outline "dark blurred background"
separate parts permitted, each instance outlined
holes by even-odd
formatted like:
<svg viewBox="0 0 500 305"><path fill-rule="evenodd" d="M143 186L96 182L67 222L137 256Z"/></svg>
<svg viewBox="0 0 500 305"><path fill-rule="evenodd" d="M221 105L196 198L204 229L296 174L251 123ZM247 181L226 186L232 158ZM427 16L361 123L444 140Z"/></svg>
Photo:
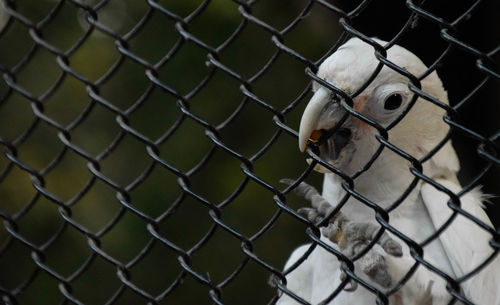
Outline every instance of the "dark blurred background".
<svg viewBox="0 0 500 305"><path fill-rule="evenodd" d="M125 60L109 79L99 86L100 96L128 113L131 127L153 140L159 139L174 123L181 113L174 97L155 87L145 99L140 99L150 85L143 66L129 59ZM0 169L4 173L0 182L0 212L16 218L18 232L33 244L41 246L53 236L63 222L55 203L36 194L28 173L16 166L8 168L9 161L3 153L0 157ZM64 148L54 128L41 121L20 144L15 141L35 119L29 100L16 92L9 92L6 82L0 81L0 137L6 142L16 142L17 158L37 171L43 170ZM266 72L252 83L253 94L280 111L289 105L310 85L304 63L283 52ZM342 32L338 15L315 3L307 16L283 38L286 46L315 62L329 51ZM270 191L251 180L239 195L222 208L222 221L247 238L256 234L279 210ZM221 130L220 137L224 144L247 158L254 156L278 130L271 112L250 101L237 117ZM239 36L221 52L219 61L246 79L259 72L277 49L267 31L249 21ZM238 159L218 148L211 159L190 177L191 189L217 205L230 196L245 178ZM219 227L206 244L191 255L193 269L218 284L230 275L245 259L239 240ZM218 70L204 88L189 100L191 111L214 126L221 124L236 110L243 98L238 81ZM161 235L187 252L214 226L207 207L188 195L159 226ZM157 241L145 256L129 268L131 282L153 296L159 295L175 281L181 269L175 252ZM161 158L183 172L188 172L206 155L213 145L200 124L187 118L172 136L158 146ZM194 89L209 72L206 50L188 41L158 71L160 81L184 95ZM298 150L295 137L283 132L270 149L254 162L254 175L280 189L279 179L286 177L297 178L306 168L303 155ZM281 269L292 250L308 240L304 225L283 212L272 228L255 240L253 252L275 268ZM182 192L173 173L156 165L147 178L130 192L132 205L152 218L159 217L176 202ZM210 0L202 13L187 24L189 33L216 48L226 40L243 20L236 3L228 0ZM152 238L143 219L128 211L101 239L101 250L124 264L137 257ZM95 29L91 35L69 58L70 67L94 83L120 58L112 36ZM101 163L101 172L120 186L130 185L152 162L143 143L128 134ZM71 206L72 218L94 234L104 227L122 207L113 188L98 180L83 197ZM180 37L173 22L155 10L144 26L128 43L129 51L151 63L157 63L166 55ZM72 294L84 304L105 304L121 285L115 265L97 256L87 269L71 282ZM459 123L488 138L500 130L500 92L498 84L490 81L460 109ZM352 21L355 28L368 35L388 40L397 34L410 15L404 1L375 0ZM97 104L85 120L70 131L72 143L95 157L104 151L120 130L113 113ZM224 304L267 304L277 291L266 283L270 272L251 260L235 279L222 288ZM455 48L440 64L437 70L446 87L452 106L466 97L484 76L475 67L475 57ZM44 264L64 277L74 274L92 252L84 234L69 226L45 251ZM500 2L484 2L457 29L456 37L482 51L489 51L498 46ZM53 169L43 175L46 189L66 202L78 193L92 177L84 158L68 150ZM11 241L5 226L0 226L0 287L11 292L36 270L29 248L18 241ZM91 101L82 82L71 76L66 76L56 91L43 100L45 114L63 126L71 124ZM84 11L68 1L63 1L62 8L39 30L45 41L63 51L68 50L89 28ZM55 82L61 71L54 54L39 46L25 65L15 72L16 84L40 98ZM12 69L26 56L33 44L28 28L19 21L8 22L8 15L3 7L0 13L0 29L9 26L0 37L0 63L3 71ZM98 10L98 21L122 36L133 28L151 7L144 1L110 0ZM437 25L422 18L398 43L416 54L427 64L433 63L446 47ZM279 30L291 23L310 1L261 0L252 4L252 15ZM64 300L56 279L42 270L16 298L19 304L58 304ZM464 166L459 178L465 184L472 180L487 163L476 155L477 141L456 131L452 139ZM211 304L208 289L188 274L181 284L159 304ZM454 20L476 1L449 1L426 2L423 8L448 21ZM54 0L13 1L17 12L34 22L42 20L58 2ZM203 3L197 0L158 1L158 4L184 18ZM500 171L494 167L480 181L486 194L500 195ZM297 130L309 93L286 115L287 125ZM127 288L115 304L147 304L146 299ZM498 198L492 198L487 210L498 226L500 211ZM359 1L330 1L346 11L356 7ZM320 188L322 176L312 173L306 181ZM294 209L306 204L294 196L288 196L288 203ZM99 1L84 1L90 6Z"/></svg>

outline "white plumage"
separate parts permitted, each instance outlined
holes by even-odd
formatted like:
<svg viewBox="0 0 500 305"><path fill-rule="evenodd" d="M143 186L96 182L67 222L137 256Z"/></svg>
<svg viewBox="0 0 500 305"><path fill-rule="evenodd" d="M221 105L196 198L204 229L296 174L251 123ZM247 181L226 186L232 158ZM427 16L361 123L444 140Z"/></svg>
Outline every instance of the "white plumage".
<svg viewBox="0 0 500 305"><path fill-rule="evenodd" d="M489 244L490 234L465 217L459 215L439 237L424 248L424 259L455 279L471 271L493 252ZM449 197L429 184L420 182L399 207L390 212L390 225L417 242L423 241L448 219L452 211L447 205ZM445 110L419 97L411 109L398 124L389 130L389 142L419 160L433 149L445 136L450 127L442 120ZM408 87L408 78L385 66L365 90L353 99L353 109L384 127L389 126L408 106L413 94ZM354 174L367 163L380 145L376 137L378 131L362 120L350 116L334 134L320 148L320 158L350 175ZM407 189L414 177L410 171L411 163L389 149L385 148L369 169L354 180L354 189L361 194L384 208L388 207ZM378 64L373 47L355 37L342 46L322 63L317 76L349 94L355 92L370 76ZM341 282L340 264L336 257L318 246L305 262L287 276L287 288L312 304L318 304L330 295ZM299 148L304 151L309 139L317 140L317 132L332 129L346 112L341 105L344 101L324 87L315 82L313 89L315 93L305 110L301 121L299 135ZM428 305L447 304L452 299L446 288L446 281L423 266L419 266L416 272L400 290L390 298L390 303L395 305L420 304ZM461 284L464 295L476 304L487 305L500 305L500 260L497 256L485 269ZM462 189L456 177L460 165L454 150L449 141L431 158L424 163L423 174L456 193ZM399 257L388 255L379 244L375 245L372 252L384 257L387 269L393 284L400 280L415 262L405 244L401 241L403 255ZM417 56L402 47L395 45L387 51L387 59L418 77L428 69ZM336 205L345 194L341 186L342 179L318 164L315 169L325 174L322 195L331 205ZM341 211L346 218L354 222L378 224L375 219L373 210L351 197ZM359 285L354 292L343 291L328 304L348 305L375 304L376 296ZM482 195L478 189L474 189L460 198L462 208L490 226L492 226L482 207ZM437 74L433 72L421 81L423 91L444 103L448 103L447 95ZM387 290L362 271L358 260L355 264L356 274L383 291ZM287 262L285 269L294 263L308 249L307 245L296 249ZM284 293L276 304L281 305L299 304ZM321 238L333 247L339 249L326 235ZM379 44L384 45L384 41L375 39Z"/></svg>

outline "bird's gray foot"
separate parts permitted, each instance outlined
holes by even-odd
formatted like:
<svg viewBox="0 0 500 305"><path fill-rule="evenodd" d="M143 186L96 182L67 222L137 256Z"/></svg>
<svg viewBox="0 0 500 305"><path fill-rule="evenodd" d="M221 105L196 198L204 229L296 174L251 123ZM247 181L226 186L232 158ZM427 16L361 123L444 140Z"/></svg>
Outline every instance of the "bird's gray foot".
<svg viewBox="0 0 500 305"><path fill-rule="evenodd" d="M311 204L311 208L301 208L301 213L307 216L310 221L318 221L327 215L332 211L334 207L325 199L321 195L314 187L304 182L302 182L292 191L296 194L308 200ZM280 182L285 184L292 185L295 181L291 179L281 179Z"/></svg>
<svg viewBox="0 0 500 305"><path fill-rule="evenodd" d="M332 217L331 217L327 225L321 228L322 235L328 238L339 246L340 250L348 257L351 258L363 251L366 247L376 236L379 226L369 222L359 222L351 221L344 216L340 211ZM334 207L324 198L319 193L315 188L302 181L293 191L311 202L311 207L298 209L299 213L304 214L312 223L317 223L330 214ZM359 265L363 272L383 287L387 288L391 286L392 282L383 253L378 252L372 248L364 255L359 260ZM384 250L388 254L398 257L402 256L402 249L401 245L384 232L377 242ZM352 291L356 289L356 282L352 281L346 290ZM294 181L290 179L282 179L280 182L291 185ZM345 279L346 275L342 274L342 279Z"/></svg>

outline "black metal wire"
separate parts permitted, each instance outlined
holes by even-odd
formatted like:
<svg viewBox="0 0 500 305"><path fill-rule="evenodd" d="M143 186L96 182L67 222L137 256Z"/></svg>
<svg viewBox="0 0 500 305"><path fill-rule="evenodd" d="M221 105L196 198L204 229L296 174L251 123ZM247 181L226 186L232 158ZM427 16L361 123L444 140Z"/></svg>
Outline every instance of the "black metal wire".
<svg viewBox="0 0 500 305"><path fill-rule="evenodd" d="M368 35L357 29L356 20L369 13L374 0L359 1L351 10L343 9L333 1L317 0L306 1L294 19L280 30L252 12L259 1L232 1L238 8L240 23L222 43L215 46L190 32L190 25L206 11L211 1L204 0L184 18L156 0L146 0L147 8L140 20L126 33L121 33L101 22L99 15L111 1L103 0L93 5L77 0L57 1L41 20L33 20L21 13L16 0L2 0L7 19L0 31L0 42L13 26L23 26L31 39L31 46L14 65L0 64L5 90L0 96L0 108L16 95L24 96L30 103L33 119L17 137L8 140L0 134L0 142L8 161L0 176L0 183L7 181L17 169L29 175L35 193L18 212L9 214L0 203L0 216L8 236L0 247L0 260L18 244L30 251L34 267L24 280L10 288L1 284L7 281L0 271L0 293L5 304L19 304L23 294L42 274L57 280L62 304L84 304L73 292L72 285L100 259L115 268L120 285L108 294L107 304L120 304L119 298L129 291L138 295L148 304L160 304L177 292L188 277L206 288L208 298L215 304L225 304L223 294L250 264L257 264L273 276L276 294L268 303L273 304L283 292L302 304L310 304L286 288L286 275L303 263L316 247L322 247L344 263L343 271L348 276L324 302L333 300L351 280L356 282L375 294L379 303L388 304L388 298L412 276L418 266L423 266L444 279L454 300L472 304L460 290L460 283L480 272L499 253L500 233L463 210L460 205L460 197L473 188L490 169L500 167L498 130L488 137L463 125L457 115L473 96L487 84L500 79L494 63L500 47L484 51L473 46L459 36L461 27L480 8L481 0L474 2L453 20L447 20L427 10L424 1L406 1L408 17L404 25L387 45L380 45ZM314 161L297 179L295 185L283 189L258 174L254 165L269 152L282 137L297 137L296 126L288 126L287 119L292 111L305 104L311 88L311 83L284 107L277 107L258 95L253 88L258 80L269 72L284 55L303 65L305 76L322 84L345 99L347 115L356 117L378 130L379 149L362 169L350 176L322 160L312 149L306 151ZM452 278L424 259L423 247L437 238L459 215L465 217L491 234L494 253L484 263L458 279ZM450 197L448 205L453 213L436 232L419 244L388 224L389 215L420 182L424 181ZM427 155L418 160L389 141L387 131L400 121L419 97L444 109L447 114L444 121L452 128L444 140ZM320 240L320 228L345 204L351 196L373 210L381 227L375 239L364 250L351 259ZM436 153L456 132L472 138L477 142L477 153L486 163L483 170L457 194L423 174L422 164ZM386 294L356 275L353 263L369 250L386 229L409 246L415 263L407 275ZM352 100L372 82L384 66L408 78L414 95L407 110L388 127L384 127L350 107ZM316 76L319 64L350 37L357 37L374 47L379 64L367 81L355 93L346 93ZM353 186L356 178L370 167L383 150L390 150L411 163L414 179L405 192L388 208L384 209L355 190ZM343 187L346 194L335 210L318 223L312 223L288 205L287 195L293 187L308 177L316 164L321 164L344 179ZM452 107L421 90L420 81L435 70L454 50L462 50L475 58L475 67L484 77L469 94ZM414 75L386 59L386 50L418 27L420 17L440 28L439 36L446 45L444 50L422 75ZM288 271L274 265L255 252L255 244L271 231L274 225L286 214L306 226L306 233L312 245ZM306 57L288 44L287 38L314 9L326 10L338 19L341 32L329 51L316 60ZM241 232L224 217L224 210L249 187L252 182L273 196L276 210L257 232L249 236ZM254 105L271 114L275 127L272 135L253 155L246 155L227 143L221 135L250 105ZM244 177L230 194L220 202L214 202L193 188L193 176L204 169L218 151L239 162ZM215 75L224 75L240 84L241 102L221 124L214 124L191 109L192 102L206 86L215 82ZM253 75L244 75L225 64L223 55L250 25L266 32L273 47L272 55ZM212 241L217 232L225 232L240 242L243 259L229 275L216 281L196 269L192 258ZM157 295L133 282L130 269L147 258L158 244L176 254L179 269L173 281ZM168 143L184 122L194 123L202 128L211 145L205 155L190 169L180 168L162 154L161 144ZM206 210L211 222L207 232L188 249L178 245L160 229L189 200L193 200ZM133 198L131 192L148 180L155 168L161 168L176 177L179 194L166 210L156 217L149 215ZM179 114L174 123L155 140L134 127L130 119L157 90L174 99ZM142 220L149 235L145 246L131 259L124 262L102 248L101 240L124 219L125 214L133 214ZM73 209L99 182L113 189L121 208L96 233L73 217ZM113 65L94 82L72 66L71 57L86 44L95 31L114 41L118 56ZM181 54L187 45L195 46L205 54L207 71L201 81L186 93L182 93L163 80L161 69ZM130 40L143 32L154 16L160 16L172 23L177 36L176 41L160 60L152 62L136 54L130 46ZM124 141L128 136L142 143L149 159L146 168L129 183L122 183L102 169L102 165ZM104 84L114 77L125 63L132 63L141 67L148 81L142 95L128 108L123 108L107 98L101 91ZM46 176L71 153L86 161L90 175L82 188L69 201L62 198L46 187ZM103 150L95 155L73 141L74 130L86 122L97 107L101 107L114 116L119 130ZM46 263L46 252L71 228L86 238L90 254L70 275L62 274ZM72 121L66 124L50 116L45 102L61 90L62 82L71 78L84 86L88 97L88 104ZM53 235L40 245L26 237L18 224L43 198L54 205L62 222ZM70 6L84 13L88 27L69 48L62 50L44 37L44 31L61 13L64 6ZM19 149L43 124L55 131L62 146L48 164L40 170L32 167L19 156ZM34 60L34 56L40 49L55 55L58 72L56 79L42 94L37 95L18 82L17 75Z"/></svg>

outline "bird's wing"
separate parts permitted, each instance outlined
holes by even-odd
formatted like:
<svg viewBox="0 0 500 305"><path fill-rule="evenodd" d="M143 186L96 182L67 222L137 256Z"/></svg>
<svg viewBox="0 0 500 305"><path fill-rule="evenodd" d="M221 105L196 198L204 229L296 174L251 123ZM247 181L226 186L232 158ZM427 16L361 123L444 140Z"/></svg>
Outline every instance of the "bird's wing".
<svg viewBox="0 0 500 305"><path fill-rule="evenodd" d="M489 243L492 237L488 232L464 216L459 214L452 222L450 226L438 236L443 246L455 274L460 277L468 273L478 266L494 252ZM500 305L500 259L498 255L494 260L471 278L463 282L461 286L466 296L477 304L491 304ZM423 184L421 191L423 200L434 226L438 228L452 215L452 211L447 204L449 197L429 184ZM489 226L493 227L488 217L482 207L483 194L477 188L460 197L461 208ZM455 193L461 191L461 186L451 179L441 179L434 180Z"/></svg>

